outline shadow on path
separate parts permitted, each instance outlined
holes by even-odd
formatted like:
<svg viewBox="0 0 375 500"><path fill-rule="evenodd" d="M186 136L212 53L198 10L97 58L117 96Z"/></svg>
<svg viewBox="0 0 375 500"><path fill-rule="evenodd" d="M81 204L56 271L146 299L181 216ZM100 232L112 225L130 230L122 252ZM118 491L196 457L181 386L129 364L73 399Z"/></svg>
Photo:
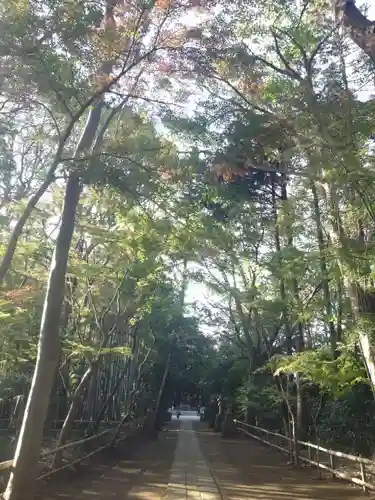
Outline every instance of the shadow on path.
<svg viewBox="0 0 375 500"><path fill-rule="evenodd" d="M77 500L104 500L117 498L123 500L128 499L159 500L165 495L173 460L178 434L179 422L172 422L167 430L160 432L157 439L150 441L136 439L130 444L125 441L119 447L112 450L106 450L98 455L86 465L82 466L77 470L59 474L55 477L39 486L37 500L62 500L66 499Z"/></svg>
<svg viewBox="0 0 375 500"><path fill-rule="evenodd" d="M96 456L94 460L74 471L59 475L50 481L40 485L38 500L108 500L112 499L127 500L217 500L363 500L367 497L360 489L341 481L329 478L319 479L317 470L309 468L297 470L287 463L284 455L250 439L241 438L225 439L207 428L206 424L199 422L182 422L180 432L180 422L174 420L169 425L167 430L160 432L158 439L151 441L136 439L125 443L113 450L108 450Z"/></svg>
<svg viewBox="0 0 375 500"><path fill-rule="evenodd" d="M286 457L277 451L262 445L253 440L244 438L224 439L219 435L208 429L206 424L196 423L194 427L197 434L202 452L208 463L214 477L219 485L223 499L228 500L342 500L363 500L368 497L359 488L339 480L328 478L319 479L317 471L309 467L298 470L286 462Z"/></svg>

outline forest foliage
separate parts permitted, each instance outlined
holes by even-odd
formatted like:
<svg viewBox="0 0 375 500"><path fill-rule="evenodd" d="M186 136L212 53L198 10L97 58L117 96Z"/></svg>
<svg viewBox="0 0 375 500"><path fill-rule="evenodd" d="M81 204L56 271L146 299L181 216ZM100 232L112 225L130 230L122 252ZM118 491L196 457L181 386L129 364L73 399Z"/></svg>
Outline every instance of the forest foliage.
<svg viewBox="0 0 375 500"><path fill-rule="evenodd" d="M135 0L101 0L97 2L61 0L5 0L0 7L0 283L0 417L17 441L12 469L4 499L19 500L26 490L33 498L39 452L53 425L62 424L55 444L62 445L71 439L75 420L90 421L89 432L94 432L105 422L143 418L148 413L157 417L181 393L196 394L204 404L219 395L233 402L237 416L255 424L350 451L371 456L374 439L375 344L374 225L375 204L374 147L375 120L373 31L366 10L352 2L293 1Z"/></svg>

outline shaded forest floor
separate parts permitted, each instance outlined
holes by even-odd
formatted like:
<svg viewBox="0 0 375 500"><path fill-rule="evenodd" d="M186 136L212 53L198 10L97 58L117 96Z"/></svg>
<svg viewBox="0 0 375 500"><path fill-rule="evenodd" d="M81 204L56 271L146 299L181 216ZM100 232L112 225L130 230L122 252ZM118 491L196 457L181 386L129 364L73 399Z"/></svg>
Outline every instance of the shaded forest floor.
<svg viewBox="0 0 375 500"><path fill-rule="evenodd" d="M93 498L100 500L115 498L129 498L150 499L163 498L169 479L170 470L172 466L179 422L174 422L164 431L160 432L159 437L154 440L148 440L137 437L127 439L114 449L108 449L92 457L88 463L80 466L75 470L70 470L60 473L39 485L37 500L54 500L63 499L86 500Z"/></svg>
<svg viewBox="0 0 375 500"><path fill-rule="evenodd" d="M205 426L195 424L195 429L199 438L201 449L220 488L223 500L243 500L247 499L258 500L340 500L344 499L357 500L367 498L360 489L340 480L333 479L329 476L319 478L319 472L309 466L297 471L292 465L287 463L287 458L279 452L245 437L223 439Z"/></svg>
<svg viewBox="0 0 375 500"><path fill-rule="evenodd" d="M199 442L200 449L217 486L218 492L203 498L230 500L296 500L357 500L368 498L361 490L341 481L325 477L321 480L316 470L307 467L298 471L288 464L284 456L251 440L240 438L222 439L220 435L213 433L204 423L196 422L193 427ZM63 472L56 477L39 485L38 500L60 500L64 499L83 500L94 498L98 500L110 499L155 500L170 499L167 489L174 460L177 441L181 435L179 431L180 425L184 428L184 422L172 421L156 440L150 441L135 439L126 441L115 450L107 450L93 457L87 465L80 466L76 471ZM197 498L181 491L181 495L172 499Z"/></svg>

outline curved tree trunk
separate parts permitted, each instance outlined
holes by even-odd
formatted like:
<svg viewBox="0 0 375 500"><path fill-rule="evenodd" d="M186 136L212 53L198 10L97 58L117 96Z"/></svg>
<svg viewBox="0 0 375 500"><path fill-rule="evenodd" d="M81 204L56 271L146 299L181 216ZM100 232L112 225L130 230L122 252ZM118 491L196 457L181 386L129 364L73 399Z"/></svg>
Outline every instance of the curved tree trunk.
<svg viewBox="0 0 375 500"><path fill-rule="evenodd" d="M76 173L71 173L67 182L60 228L57 236L55 248L51 263L50 272L41 323L37 360L21 429L14 457L14 463L4 496L4 500L25 500L34 498L35 484L38 471L38 464L43 430L48 408L50 395L59 358L60 350L59 326L65 287L65 280L69 251L74 230L76 213L82 188L81 180ZM90 147L95 137L101 116L102 102L90 111L84 131L78 144L76 154Z"/></svg>
<svg viewBox="0 0 375 500"><path fill-rule="evenodd" d="M54 173L55 167L49 171L44 182L41 185L37 191L29 199L24 211L18 220L13 230L4 255L0 265L0 284L2 284L11 265L15 253L19 238L20 238L26 223L37 204L54 180Z"/></svg>
<svg viewBox="0 0 375 500"><path fill-rule="evenodd" d="M0 285L2 284L11 265L19 239L22 233L23 229L35 207L45 192L55 179L55 173L61 161L66 142L68 141L75 126L86 111L94 102L98 98L100 99L102 94L100 92L97 96L93 96L86 101L71 119L64 132L60 140L52 163L44 181L36 192L29 199L24 211L17 222L13 230L4 255L0 265ZM90 130L86 127L82 135L76 150L76 154L86 148L88 144L87 141ZM104 127L102 132L106 130ZM91 112L89 116L93 114Z"/></svg>

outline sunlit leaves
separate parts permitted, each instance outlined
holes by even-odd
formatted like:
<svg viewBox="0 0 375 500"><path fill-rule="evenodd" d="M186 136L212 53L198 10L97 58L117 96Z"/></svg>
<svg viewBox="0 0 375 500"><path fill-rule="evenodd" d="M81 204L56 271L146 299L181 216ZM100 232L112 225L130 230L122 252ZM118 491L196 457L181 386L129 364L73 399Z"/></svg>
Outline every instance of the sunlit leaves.
<svg viewBox="0 0 375 500"><path fill-rule="evenodd" d="M310 351L291 357L281 358L274 360L277 367L275 374L300 372L305 378L319 385L326 391L337 397L347 390L351 388L356 384L366 382L366 377L364 368L350 349L344 348L338 359L332 359L329 350L323 348L318 350Z"/></svg>
<svg viewBox="0 0 375 500"><path fill-rule="evenodd" d="M117 347L103 348L98 348L88 345L83 345L73 341L67 341L63 347L63 352L68 353L71 359L78 358L79 360L82 356L88 359L92 359L110 355L117 356L131 357L131 348L128 346Z"/></svg>

